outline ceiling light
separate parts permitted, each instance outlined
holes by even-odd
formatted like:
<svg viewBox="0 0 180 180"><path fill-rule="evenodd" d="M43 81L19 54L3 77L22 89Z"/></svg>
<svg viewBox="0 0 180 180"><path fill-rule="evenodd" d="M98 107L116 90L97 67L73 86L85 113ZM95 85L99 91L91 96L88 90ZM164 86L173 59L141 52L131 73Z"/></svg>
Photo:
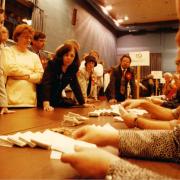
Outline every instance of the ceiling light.
<svg viewBox="0 0 180 180"><path fill-rule="evenodd" d="M109 15L109 14L106 8L102 6L101 7L101 8L104 13L104 14Z"/></svg>
<svg viewBox="0 0 180 180"><path fill-rule="evenodd" d="M129 29L129 32L137 32L137 30L135 29Z"/></svg>
<svg viewBox="0 0 180 180"><path fill-rule="evenodd" d="M108 5L104 8L108 11L112 10L112 6L110 5Z"/></svg>
<svg viewBox="0 0 180 180"><path fill-rule="evenodd" d="M115 24L115 25L119 27L119 22L117 20L113 19L113 20Z"/></svg>
<svg viewBox="0 0 180 180"><path fill-rule="evenodd" d="M124 19L126 21L129 19L128 16L125 16Z"/></svg>
<svg viewBox="0 0 180 180"><path fill-rule="evenodd" d="M122 19L118 19L117 22L120 23L124 22L124 20Z"/></svg>

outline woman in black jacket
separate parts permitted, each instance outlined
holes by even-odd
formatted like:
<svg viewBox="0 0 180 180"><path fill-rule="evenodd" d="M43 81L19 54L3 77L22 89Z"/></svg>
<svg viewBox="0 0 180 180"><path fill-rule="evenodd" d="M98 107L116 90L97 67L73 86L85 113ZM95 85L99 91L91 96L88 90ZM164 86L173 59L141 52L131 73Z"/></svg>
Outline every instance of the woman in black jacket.
<svg viewBox="0 0 180 180"><path fill-rule="evenodd" d="M43 103L43 109L46 111L52 111L55 109L52 107L70 107L74 105L75 105L75 101L69 98L63 98L62 95L62 90L69 84L79 104L82 105L85 103L81 90L80 86L77 79L76 74L78 72L79 66L79 59L77 51L72 45L66 44L65 44L57 51L55 56L53 60L48 62L48 64L45 70L42 81Z"/></svg>

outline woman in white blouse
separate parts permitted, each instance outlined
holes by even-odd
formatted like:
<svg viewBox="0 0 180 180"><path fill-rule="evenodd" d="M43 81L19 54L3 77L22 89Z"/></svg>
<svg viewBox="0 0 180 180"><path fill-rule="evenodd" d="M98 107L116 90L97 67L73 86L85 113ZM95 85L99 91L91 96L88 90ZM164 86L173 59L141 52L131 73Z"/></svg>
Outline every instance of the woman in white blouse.
<svg viewBox="0 0 180 180"><path fill-rule="evenodd" d="M8 105L15 106L33 106L35 107L37 103L36 92L36 84L40 82L42 78L43 70L39 57L34 53L33 53L27 49L30 43L34 33L34 31L32 27L26 24L21 24L16 27L13 34L13 38L16 43L14 46L8 47L3 49L1 53L1 60L3 64L3 67L5 75L7 79L6 85L6 89L8 98Z"/></svg>

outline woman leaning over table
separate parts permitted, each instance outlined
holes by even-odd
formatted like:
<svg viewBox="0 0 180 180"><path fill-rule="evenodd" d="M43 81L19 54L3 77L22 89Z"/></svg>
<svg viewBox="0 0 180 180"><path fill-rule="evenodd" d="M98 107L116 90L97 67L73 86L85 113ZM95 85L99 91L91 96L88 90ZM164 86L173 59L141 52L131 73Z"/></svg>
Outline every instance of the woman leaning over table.
<svg viewBox="0 0 180 180"><path fill-rule="evenodd" d="M52 107L70 107L76 104L75 101L69 98L63 98L62 95L62 90L69 84L77 100L80 105L88 106L92 106L85 103L80 86L77 79L76 73L78 72L79 66L79 59L77 51L72 45L68 44L65 44L59 48L56 52L56 54L53 60L48 62L48 64L45 70L42 81L43 101L43 107L45 111L52 111L55 109Z"/></svg>
<svg viewBox="0 0 180 180"><path fill-rule="evenodd" d="M28 47L30 43L34 33L34 31L32 27L26 24L17 25L13 33L13 38L16 43L16 44L10 47L7 47L2 50L1 54L1 58L5 75L5 78L7 78L6 87L7 94L8 98L8 105L19 106L28 106L26 105L36 106L37 101L36 94L36 84L40 82L42 78L43 70L39 57L35 54L28 50Z"/></svg>

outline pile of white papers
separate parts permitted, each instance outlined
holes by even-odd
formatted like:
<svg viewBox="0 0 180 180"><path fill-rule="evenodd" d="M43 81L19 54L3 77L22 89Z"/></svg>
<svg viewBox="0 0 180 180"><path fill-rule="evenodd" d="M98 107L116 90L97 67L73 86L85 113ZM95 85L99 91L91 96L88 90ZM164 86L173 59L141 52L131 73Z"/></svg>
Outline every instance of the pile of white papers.
<svg viewBox="0 0 180 180"><path fill-rule="evenodd" d="M142 115L146 113L147 113L147 111L142 109L135 108L126 110L121 104L117 104L115 105L111 105L111 108L107 109L101 109L95 110L91 112L88 113L88 116L91 117L105 116L108 115L116 116L120 116L125 113L131 112L137 115Z"/></svg>
<svg viewBox="0 0 180 180"><path fill-rule="evenodd" d="M84 123L84 121L88 119L87 117L83 116L80 115L72 112L68 112L68 114L63 116L65 117L64 118L62 122L61 123L62 126L76 126Z"/></svg>
<svg viewBox="0 0 180 180"><path fill-rule="evenodd" d="M120 114L118 110L116 109L98 109L100 110L95 110L91 112L88 113L88 116L91 117L106 116L112 116L110 115L115 116L119 116Z"/></svg>
<svg viewBox="0 0 180 180"><path fill-rule="evenodd" d="M92 148L96 148L96 144L89 143L84 141L76 140L67 136L57 133L47 129L43 132L34 132L28 131L24 133L19 132L15 134L11 135L0 135L0 146L12 147L15 145L22 148L23 147L28 146L32 148L39 147L52 150L50 157L52 159L60 159L62 151L64 153L72 153L76 150L74 150L75 146L87 147ZM102 129L105 131L118 131L108 123L102 126L91 125L97 128Z"/></svg>
<svg viewBox="0 0 180 180"><path fill-rule="evenodd" d="M36 132L34 133L29 131L24 133L19 132L13 135L9 135L5 136L6 135L0 136L0 146L4 146L11 147L14 145L21 147L27 146L32 147L39 147L47 149L52 149L58 151L67 153L70 152L74 152L74 146L79 145L77 146L90 147L96 147L96 145L82 141L77 140L52 131L50 130L46 130L43 132Z"/></svg>

